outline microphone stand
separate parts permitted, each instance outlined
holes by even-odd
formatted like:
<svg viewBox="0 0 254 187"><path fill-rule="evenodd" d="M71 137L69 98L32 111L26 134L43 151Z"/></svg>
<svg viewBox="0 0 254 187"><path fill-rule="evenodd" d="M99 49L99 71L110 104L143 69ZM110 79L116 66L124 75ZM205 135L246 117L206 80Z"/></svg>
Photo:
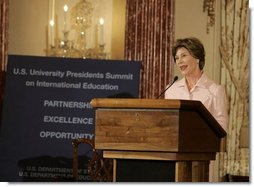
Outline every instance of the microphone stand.
<svg viewBox="0 0 254 187"><path fill-rule="evenodd" d="M178 76L175 76L173 82L163 91L160 95L156 97L156 99L160 98L162 94L164 94L175 82L176 81L178 80Z"/></svg>

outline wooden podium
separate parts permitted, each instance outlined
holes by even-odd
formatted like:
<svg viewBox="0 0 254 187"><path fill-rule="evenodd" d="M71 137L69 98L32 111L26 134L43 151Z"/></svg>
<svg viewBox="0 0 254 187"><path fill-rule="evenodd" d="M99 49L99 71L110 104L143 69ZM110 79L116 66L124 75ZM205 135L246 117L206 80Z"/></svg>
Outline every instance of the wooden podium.
<svg viewBox="0 0 254 187"><path fill-rule="evenodd" d="M114 167L113 180L117 181L117 164L117 160L123 159L171 161L175 163L174 172L174 182L206 182L209 178L209 164L210 160L215 160L216 153L220 148L220 139L227 134L200 101L179 100L155 99L118 99L96 98L91 101L91 105L95 108L95 148L103 150L103 157L114 159Z"/></svg>

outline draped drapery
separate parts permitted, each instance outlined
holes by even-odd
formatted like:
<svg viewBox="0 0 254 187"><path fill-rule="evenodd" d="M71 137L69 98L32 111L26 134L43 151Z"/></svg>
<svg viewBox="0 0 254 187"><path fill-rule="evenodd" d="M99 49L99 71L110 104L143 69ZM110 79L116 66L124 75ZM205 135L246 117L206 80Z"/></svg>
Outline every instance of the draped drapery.
<svg viewBox="0 0 254 187"><path fill-rule="evenodd" d="M2 110L3 95L4 89L5 75L7 63L7 58L8 40L8 10L9 0L0 0L0 49L0 61L1 65L0 74L0 115ZM0 120L1 122L1 118Z"/></svg>
<svg viewBox="0 0 254 187"><path fill-rule="evenodd" d="M132 60L142 61L142 66L140 84L140 98L156 98L165 88L167 84L171 83L173 68L171 51L174 34L174 0L127 0L126 5L126 22L125 45L125 59Z"/></svg>
<svg viewBox="0 0 254 187"><path fill-rule="evenodd" d="M1 30L0 35L0 45L1 49L0 52L1 72L5 70L6 70L7 56L7 48L8 42L7 38L8 34L8 6L9 0L0 0L0 26Z"/></svg>
<svg viewBox="0 0 254 187"><path fill-rule="evenodd" d="M248 0L223 0L221 6L221 10L222 22L221 29L222 36L220 49L223 65L221 74L222 78L222 83L226 85L227 93L229 97L229 125L227 141L227 151L224 153L220 153L220 177L228 173L234 175L249 175L249 149L241 148L240 143L240 132L241 128L249 126L249 13Z"/></svg>

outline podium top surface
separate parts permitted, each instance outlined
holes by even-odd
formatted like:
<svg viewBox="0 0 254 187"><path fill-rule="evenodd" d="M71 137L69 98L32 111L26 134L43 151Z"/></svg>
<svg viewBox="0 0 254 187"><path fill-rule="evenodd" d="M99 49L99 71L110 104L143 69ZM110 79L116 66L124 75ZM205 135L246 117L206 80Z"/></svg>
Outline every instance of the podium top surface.
<svg viewBox="0 0 254 187"><path fill-rule="evenodd" d="M157 109L162 108L176 108L176 109L180 108L183 101L179 100L159 99L132 99L106 98L96 98L91 101L91 106L92 104L93 108L159 108Z"/></svg>
<svg viewBox="0 0 254 187"><path fill-rule="evenodd" d="M197 112L201 117L207 121L211 129L213 129L220 138L225 137L227 133L225 131L211 114L200 101L187 100L165 99L136 99L130 98L132 99L126 98L128 99L118 98L93 98L90 103L94 109L163 109L161 110L167 109L171 109L192 111Z"/></svg>

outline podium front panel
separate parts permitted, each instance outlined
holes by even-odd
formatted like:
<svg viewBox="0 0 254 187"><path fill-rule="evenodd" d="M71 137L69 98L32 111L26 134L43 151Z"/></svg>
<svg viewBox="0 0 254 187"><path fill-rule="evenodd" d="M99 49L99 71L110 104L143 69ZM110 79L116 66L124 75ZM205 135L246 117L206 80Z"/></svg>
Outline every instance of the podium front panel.
<svg viewBox="0 0 254 187"><path fill-rule="evenodd" d="M211 153L218 152L220 147L220 140L225 134L222 128L201 103L198 102L182 101L180 106L178 100L160 100L138 99L94 99L91 103L96 108L95 131L95 148L105 150L139 151L150 151L188 153Z"/></svg>
<svg viewBox="0 0 254 187"><path fill-rule="evenodd" d="M118 150L127 150L150 151L170 151L174 152L178 150L178 142L179 128L178 121L179 111L177 110L144 109L96 109L96 116L95 141L96 149L111 150L109 149Z"/></svg>

